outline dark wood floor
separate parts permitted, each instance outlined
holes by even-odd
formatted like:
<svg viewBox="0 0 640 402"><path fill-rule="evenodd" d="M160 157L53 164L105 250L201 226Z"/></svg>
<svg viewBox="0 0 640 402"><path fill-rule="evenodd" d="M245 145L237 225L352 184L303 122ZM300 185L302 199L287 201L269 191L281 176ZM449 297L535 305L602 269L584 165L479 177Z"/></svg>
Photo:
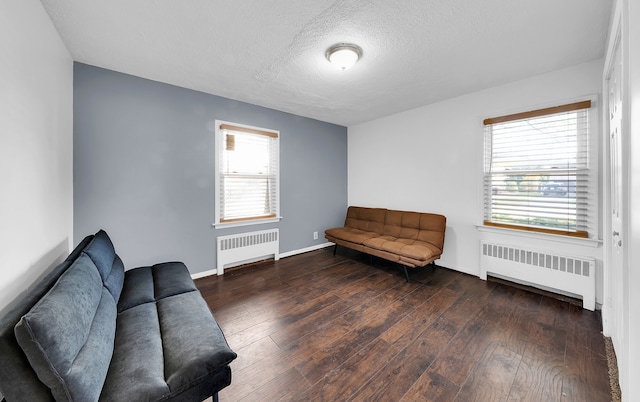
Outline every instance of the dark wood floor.
<svg viewBox="0 0 640 402"><path fill-rule="evenodd" d="M231 385L220 393L220 401L371 401L611 401L607 363L599 313L584 310L569 303L502 284L491 282L440 267L412 271L412 283L406 283L398 266L376 259L370 264L369 258L352 251L339 249L337 257L332 255L330 248L269 262L195 281L239 358L232 363L233 379Z"/></svg>

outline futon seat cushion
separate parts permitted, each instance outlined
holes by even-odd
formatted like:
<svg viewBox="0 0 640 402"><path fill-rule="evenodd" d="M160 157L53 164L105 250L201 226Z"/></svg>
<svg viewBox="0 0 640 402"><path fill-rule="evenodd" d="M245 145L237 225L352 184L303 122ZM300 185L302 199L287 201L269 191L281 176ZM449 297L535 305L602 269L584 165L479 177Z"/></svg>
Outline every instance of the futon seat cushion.
<svg viewBox="0 0 640 402"><path fill-rule="evenodd" d="M401 238L396 238L392 236L379 236L381 237L372 238L365 241L364 245L371 248L389 252L395 254L417 260L426 260L441 254L441 251L435 246L431 244L417 240Z"/></svg>
<svg viewBox="0 0 640 402"><path fill-rule="evenodd" d="M187 292L192 292L197 290L194 283L191 279L188 269L182 262L168 262L146 267L141 267L129 270L125 272L125 281L120 300L118 304L118 313L144 303L154 302L163 298Z"/></svg>
<svg viewBox="0 0 640 402"><path fill-rule="evenodd" d="M195 286L185 265L180 262L169 262L146 267L139 267L125 272L125 282L118 306L117 328L115 340L115 350L100 399L106 401L125 401L129 395L137 395L143 400L161 401L206 398L206 391L221 384L206 384L215 380L227 386L230 381L230 371L224 371L218 376L211 375L228 365L237 356L229 347L220 329L203 298Z"/></svg>
<svg viewBox="0 0 640 402"><path fill-rule="evenodd" d="M230 349L220 328L213 318L208 306L199 292L191 292L178 295L163 299L157 302L158 313L162 332L164 352L165 376L172 393L178 394L197 383L218 369L228 364L238 356Z"/></svg>
<svg viewBox="0 0 640 402"><path fill-rule="evenodd" d="M237 356L228 346L206 303L198 291L194 291L161 298L156 302L143 303L132 307L118 314L115 351L100 400L105 401L125 401L131 395L136 395L139 400L180 400L182 394L192 392L199 384L210 380L212 374L230 363Z"/></svg>
<svg viewBox="0 0 640 402"><path fill-rule="evenodd" d="M158 400L164 395L169 394L169 389L164 379L164 371L163 346L160 334L160 324L155 303L148 303L136 306L118 315L117 320L114 352L104 386L102 391L101 400L125 401L128 395L143 395L146 401Z"/></svg>
<svg viewBox="0 0 640 402"><path fill-rule="evenodd" d="M357 244L364 244L369 239L370 239L380 235L378 233L365 231L358 229L350 227L345 227L341 228L335 228L326 230L325 233L327 236Z"/></svg>

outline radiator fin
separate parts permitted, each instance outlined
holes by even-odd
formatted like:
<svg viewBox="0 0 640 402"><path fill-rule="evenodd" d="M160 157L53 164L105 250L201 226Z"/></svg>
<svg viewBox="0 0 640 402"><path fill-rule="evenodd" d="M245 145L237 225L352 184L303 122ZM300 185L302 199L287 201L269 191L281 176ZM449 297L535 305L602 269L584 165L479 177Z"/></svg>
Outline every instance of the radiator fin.
<svg viewBox="0 0 640 402"><path fill-rule="evenodd" d="M586 257L576 257L561 255L556 253L533 250L513 246L481 242L480 278L486 279L489 272L507 278L523 281L531 285L538 286L572 294L582 296L584 309L595 310L595 259Z"/></svg>
<svg viewBox="0 0 640 402"><path fill-rule="evenodd" d="M266 243L277 242L278 240L278 231L270 231L268 232L263 232L255 234L248 233L248 234L235 235L221 239L220 251L252 246Z"/></svg>
<svg viewBox="0 0 640 402"><path fill-rule="evenodd" d="M590 277L591 267L593 260L561 256L532 251L506 246L482 243L482 252L483 256L492 257L539 267L551 269L583 276Z"/></svg>
<svg viewBox="0 0 640 402"><path fill-rule="evenodd" d="M267 230L229 235L227 236L219 236L217 239L217 274L222 276L225 266L232 264L239 264L262 257L267 257L273 255L275 260L279 260L279 229L271 229Z"/></svg>

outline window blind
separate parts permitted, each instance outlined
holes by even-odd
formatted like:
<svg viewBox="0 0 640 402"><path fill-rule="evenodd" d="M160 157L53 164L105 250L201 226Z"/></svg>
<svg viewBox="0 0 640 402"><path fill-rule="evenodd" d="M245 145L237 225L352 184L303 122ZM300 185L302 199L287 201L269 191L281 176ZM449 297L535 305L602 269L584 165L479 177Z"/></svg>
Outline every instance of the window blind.
<svg viewBox="0 0 640 402"><path fill-rule="evenodd" d="M498 226L583 237L587 237L592 217L590 202L593 186L589 165L589 116L590 100L571 104L485 120L484 183L484 225Z"/></svg>
<svg viewBox="0 0 640 402"><path fill-rule="evenodd" d="M222 124L220 128L222 136L222 154L219 160L219 193L220 223L244 220L259 219L276 217L278 212L278 133L232 125Z"/></svg>

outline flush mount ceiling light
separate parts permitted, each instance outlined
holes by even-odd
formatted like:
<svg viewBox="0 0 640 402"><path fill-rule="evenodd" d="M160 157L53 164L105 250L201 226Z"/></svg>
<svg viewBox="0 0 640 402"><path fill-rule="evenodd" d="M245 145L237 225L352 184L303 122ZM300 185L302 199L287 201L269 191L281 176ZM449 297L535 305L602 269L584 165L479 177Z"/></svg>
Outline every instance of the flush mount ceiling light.
<svg viewBox="0 0 640 402"><path fill-rule="evenodd" d="M352 44L341 43L331 46L326 52L326 57L330 62L343 71L353 66L359 59L362 55L362 50L359 46Z"/></svg>

